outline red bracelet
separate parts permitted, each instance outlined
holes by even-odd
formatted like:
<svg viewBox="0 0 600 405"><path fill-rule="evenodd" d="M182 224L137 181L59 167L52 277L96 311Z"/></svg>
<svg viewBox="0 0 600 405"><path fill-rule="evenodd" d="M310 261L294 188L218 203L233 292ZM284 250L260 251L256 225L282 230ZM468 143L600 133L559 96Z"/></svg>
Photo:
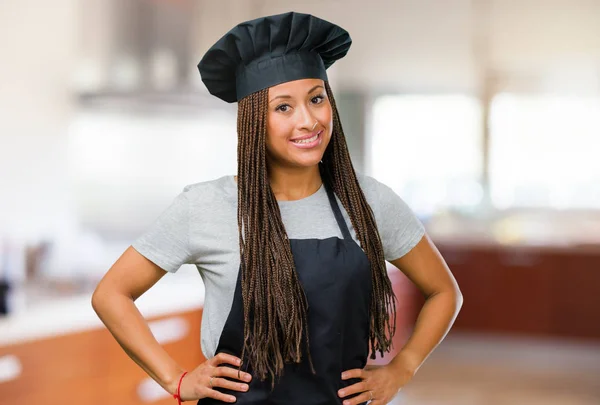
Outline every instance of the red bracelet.
<svg viewBox="0 0 600 405"><path fill-rule="evenodd" d="M172 396L178 401L178 405L181 405L180 389L183 378L188 372L186 371L187 372L183 372L182 376L180 378L178 385L177 392Z"/></svg>

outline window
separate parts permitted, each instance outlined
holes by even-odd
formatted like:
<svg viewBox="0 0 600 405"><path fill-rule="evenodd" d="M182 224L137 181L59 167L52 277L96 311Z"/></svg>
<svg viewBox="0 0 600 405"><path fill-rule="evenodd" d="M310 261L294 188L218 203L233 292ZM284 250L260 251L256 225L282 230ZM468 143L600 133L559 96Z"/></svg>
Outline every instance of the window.
<svg viewBox="0 0 600 405"><path fill-rule="evenodd" d="M542 207L562 209L577 208L600 208L600 107L600 97L568 97L564 96L499 94L492 100L490 120L490 188L492 204L499 209L514 207Z"/></svg>
<svg viewBox="0 0 600 405"><path fill-rule="evenodd" d="M379 97L373 105L371 147L368 154L367 169L372 175L396 191L420 217L427 217L442 209L449 208L466 211L474 211L484 197L480 181L482 169L481 106L476 98L464 95L395 95Z"/></svg>
<svg viewBox="0 0 600 405"><path fill-rule="evenodd" d="M186 185L208 180L237 172L237 141L235 117L217 111L200 117L190 116L172 116L166 113L159 113L152 115L137 115L91 111L83 111L76 116L70 128L70 160L76 208L82 224L91 228L108 232L136 235L143 231Z"/></svg>

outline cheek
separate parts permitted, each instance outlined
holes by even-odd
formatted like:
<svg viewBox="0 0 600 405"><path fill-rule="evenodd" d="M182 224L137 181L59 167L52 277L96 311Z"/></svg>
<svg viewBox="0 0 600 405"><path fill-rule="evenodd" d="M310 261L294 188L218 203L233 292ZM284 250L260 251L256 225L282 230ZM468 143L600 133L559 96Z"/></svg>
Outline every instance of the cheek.
<svg viewBox="0 0 600 405"><path fill-rule="evenodd" d="M267 129L266 140L267 148L271 150L279 148L284 141L285 143L290 134L289 123L277 116L277 115L267 115Z"/></svg>
<svg viewBox="0 0 600 405"><path fill-rule="evenodd" d="M331 106L331 104L327 103L327 105L319 111L319 121L328 126L330 130L330 132L333 126L333 114Z"/></svg>
<svg viewBox="0 0 600 405"><path fill-rule="evenodd" d="M328 108L323 108L322 114L319 118L319 121L326 125L327 127L329 136L332 136L331 135L333 131L333 115L331 106L329 104Z"/></svg>

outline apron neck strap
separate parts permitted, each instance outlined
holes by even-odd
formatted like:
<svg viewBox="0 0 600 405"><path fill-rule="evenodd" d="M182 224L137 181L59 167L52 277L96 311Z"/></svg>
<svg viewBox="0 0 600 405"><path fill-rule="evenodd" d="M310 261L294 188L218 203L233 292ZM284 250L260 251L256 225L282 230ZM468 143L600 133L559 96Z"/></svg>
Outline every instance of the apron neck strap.
<svg viewBox="0 0 600 405"><path fill-rule="evenodd" d="M330 204L339 227L345 240L350 241L352 240L348 227L338 204L336 200L335 195L331 187L327 178L323 178L323 182L325 186Z"/></svg>

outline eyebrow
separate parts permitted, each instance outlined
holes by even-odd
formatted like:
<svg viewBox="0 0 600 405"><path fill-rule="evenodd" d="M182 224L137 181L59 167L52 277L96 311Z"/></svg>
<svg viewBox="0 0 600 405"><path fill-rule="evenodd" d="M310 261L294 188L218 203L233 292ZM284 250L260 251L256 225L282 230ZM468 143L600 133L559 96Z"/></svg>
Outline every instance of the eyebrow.
<svg viewBox="0 0 600 405"><path fill-rule="evenodd" d="M286 99L288 99L293 98L289 95L279 95L270 100L269 103L270 103L279 98ZM311 93L318 88L323 88L323 86L321 85L317 85L310 89L310 91L306 94L310 94Z"/></svg>

